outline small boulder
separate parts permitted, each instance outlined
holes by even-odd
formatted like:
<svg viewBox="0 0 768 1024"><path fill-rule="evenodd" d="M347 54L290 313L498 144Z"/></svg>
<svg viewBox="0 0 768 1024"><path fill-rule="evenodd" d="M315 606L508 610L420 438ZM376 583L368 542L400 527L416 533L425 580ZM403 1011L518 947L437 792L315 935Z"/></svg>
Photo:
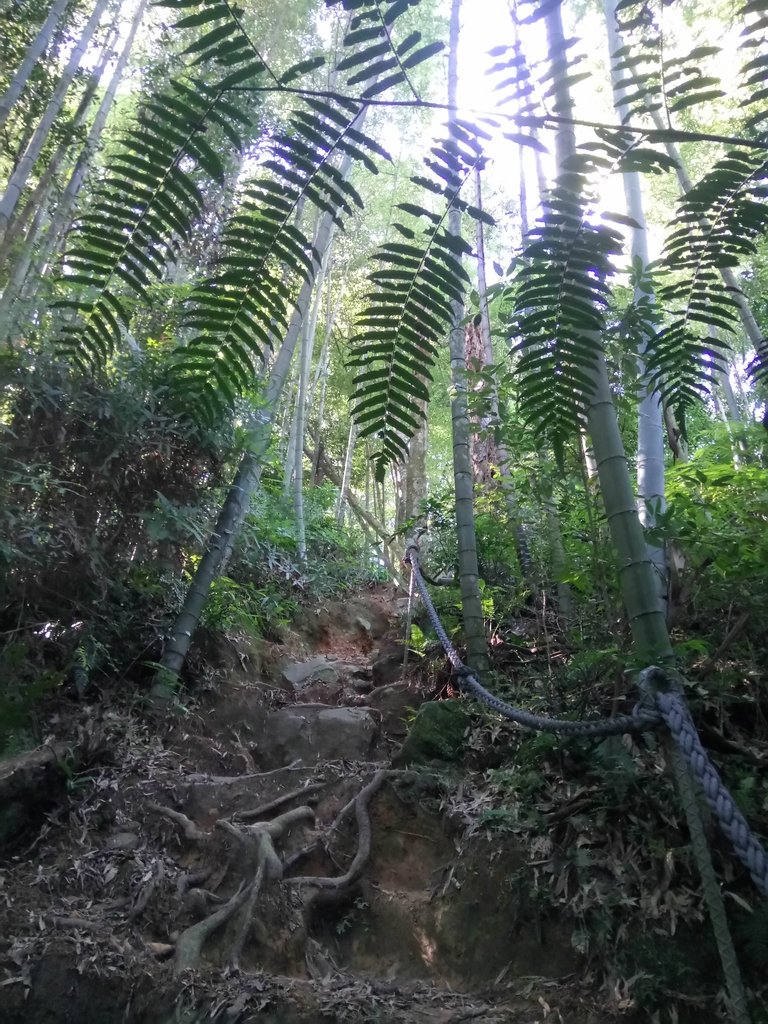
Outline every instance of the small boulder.
<svg viewBox="0 0 768 1024"><path fill-rule="evenodd" d="M298 758L306 764L343 759L366 760L377 731L375 719L367 709L306 706L299 706L282 708L270 714L267 719L263 735L258 744L258 757L265 767L280 767Z"/></svg>
<svg viewBox="0 0 768 1024"><path fill-rule="evenodd" d="M413 722L403 745L393 759L395 766L416 763L425 763L435 760L454 762L459 760L463 752L465 735L469 722L469 716L464 704L456 700L432 701L422 704Z"/></svg>
<svg viewBox="0 0 768 1024"><path fill-rule="evenodd" d="M322 656L302 662L288 663L282 666L281 676L282 682L296 691L312 682L319 682L331 684L339 683L339 670L335 663Z"/></svg>
<svg viewBox="0 0 768 1024"><path fill-rule="evenodd" d="M381 730L388 736L400 739L405 737L408 731L407 720L425 699L421 693L406 682L396 682L381 687L373 691L368 701L369 705L381 714Z"/></svg>
<svg viewBox="0 0 768 1024"><path fill-rule="evenodd" d="M344 692L344 688L341 682L331 683L319 681L313 678L308 683L297 689L296 700L301 704L322 704L330 706L337 705Z"/></svg>
<svg viewBox="0 0 768 1024"><path fill-rule="evenodd" d="M391 642L381 645L377 657L373 662L371 668L373 683L374 687L380 687L395 682L401 678L405 653L404 644ZM409 655L409 661L415 661L420 657L412 652Z"/></svg>

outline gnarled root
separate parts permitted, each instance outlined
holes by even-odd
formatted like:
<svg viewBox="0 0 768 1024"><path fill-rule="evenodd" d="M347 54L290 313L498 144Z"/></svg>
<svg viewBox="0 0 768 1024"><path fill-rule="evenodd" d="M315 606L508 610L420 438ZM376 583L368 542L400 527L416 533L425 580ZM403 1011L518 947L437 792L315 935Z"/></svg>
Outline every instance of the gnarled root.
<svg viewBox="0 0 768 1024"><path fill-rule="evenodd" d="M358 831L358 843L356 852L348 869L344 874L334 877L298 876L285 880L288 885L342 890L349 888L358 880L369 858L371 849L371 827L369 811L369 805L372 798L390 776L401 773L388 770L377 771L372 779L340 813L337 820L341 819L350 809L354 809Z"/></svg>
<svg viewBox="0 0 768 1024"><path fill-rule="evenodd" d="M265 882L282 878L283 864L274 846L295 823L314 823L314 812L309 806L303 806L286 811L269 822L236 825L224 818L216 822L216 828L233 837L251 853L251 863L255 862L255 871L251 882L242 884L228 901L214 912L183 931L176 944L175 969L177 974L197 966L205 942L209 935L242 910L231 954L232 963L237 966L247 939L259 895ZM198 844L211 841L213 833L204 832L188 817L182 813L157 803L149 803L149 809L174 823L188 840ZM199 872L180 880L178 889L180 896L192 885L208 877L209 872ZM132 917L142 913L151 894L149 886L146 900L139 899L132 913ZM286 797L259 808L261 814L284 801ZM290 793L291 798L298 794Z"/></svg>
<svg viewBox="0 0 768 1024"><path fill-rule="evenodd" d="M148 809L164 817L178 825L187 839L194 842L202 842L208 839L208 834L201 830L192 820L182 813L153 802L147 804Z"/></svg>
<svg viewBox="0 0 768 1024"><path fill-rule="evenodd" d="M186 929L179 938L176 945L175 960L175 971L177 975L187 969L197 967L203 945L210 934L230 919L245 901L248 895L248 887L241 885L225 905L205 919Z"/></svg>

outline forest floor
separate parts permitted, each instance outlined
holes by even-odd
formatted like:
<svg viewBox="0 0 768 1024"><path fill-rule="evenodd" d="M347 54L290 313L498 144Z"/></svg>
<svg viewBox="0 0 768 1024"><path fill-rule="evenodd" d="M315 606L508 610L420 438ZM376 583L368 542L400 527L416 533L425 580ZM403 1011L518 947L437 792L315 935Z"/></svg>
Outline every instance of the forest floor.
<svg viewBox="0 0 768 1024"><path fill-rule="evenodd" d="M403 675L404 599L383 585L312 609L278 642L211 652L213 684L207 692L163 714L122 690L81 703L61 700L49 708L47 746L0 767L0 789L17 779L23 828L0 864L0 1017L5 1024L128 1024L390 1022L402 1024L457 1024L464 1021L586 1024L639 1018L607 1007L571 945L571 929L537 913L509 883L522 863L537 855L517 838L475 829L477 789L467 771L442 759L402 754L414 711L441 688L412 654ZM40 786L42 762L69 765L63 790L39 794L37 810L29 803L29 787Z"/></svg>

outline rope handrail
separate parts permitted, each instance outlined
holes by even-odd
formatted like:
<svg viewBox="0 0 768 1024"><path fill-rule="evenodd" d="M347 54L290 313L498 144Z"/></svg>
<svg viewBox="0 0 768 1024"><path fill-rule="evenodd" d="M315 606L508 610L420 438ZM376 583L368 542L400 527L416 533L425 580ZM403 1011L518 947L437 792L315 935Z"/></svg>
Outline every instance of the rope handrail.
<svg viewBox="0 0 768 1024"><path fill-rule="evenodd" d="M745 866L762 895L768 895L768 854L740 811L704 749L684 697L677 683L666 670L653 665L640 672L639 681L645 705L638 704L631 714L614 716L599 720L569 720L534 714L512 706L488 691L462 661L446 632L431 598L420 570L417 545L413 544L407 548L404 561L408 565L435 632L459 680L460 687L491 709L527 729L578 736L598 737L654 729L664 723L702 789L722 831L730 841L737 856Z"/></svg>
<svg viewBox="0 0 768 1024"><path fill-rule="evenodd" d="M595 737L617 735L632 731L642 731L655 728L661 723L661 715L651 708L637 707L631 714L596 720L581 720L561 719L539 715L514 707L491 693L484 687L462 661L443 626L421 574L416 546L412 546L406 552L405 561L411 568L418 590L439 640L460 681L461 688L477 697L482 703L523 727L533 730L563 733L574 736L588 736Z"/></svg>

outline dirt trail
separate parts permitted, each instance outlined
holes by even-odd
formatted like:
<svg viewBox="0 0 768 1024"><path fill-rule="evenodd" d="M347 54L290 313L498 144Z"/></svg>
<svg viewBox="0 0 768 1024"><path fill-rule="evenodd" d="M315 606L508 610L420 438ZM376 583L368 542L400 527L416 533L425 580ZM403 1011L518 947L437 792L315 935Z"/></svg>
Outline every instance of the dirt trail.
<svg viewBox="0 0 768 1024"><path fill-rule="evenodd" d="M466 835L461 772L441 763L408 766L394 760L415 709L432 695L412 677L402 680L403 600L383 586L307 612L282 643L221 653L217 685L211 693L172 715L152 720L115 693L90 706L62 709L51 719L52 734L86 753L87 768L70 774L66 790L32 820L0 864L0 980L3 1024L227 1022L385 1022L437 1024L608 1020L583 1002L568 936L523 905L511 882L522 857L513 843Z"/></svg>

